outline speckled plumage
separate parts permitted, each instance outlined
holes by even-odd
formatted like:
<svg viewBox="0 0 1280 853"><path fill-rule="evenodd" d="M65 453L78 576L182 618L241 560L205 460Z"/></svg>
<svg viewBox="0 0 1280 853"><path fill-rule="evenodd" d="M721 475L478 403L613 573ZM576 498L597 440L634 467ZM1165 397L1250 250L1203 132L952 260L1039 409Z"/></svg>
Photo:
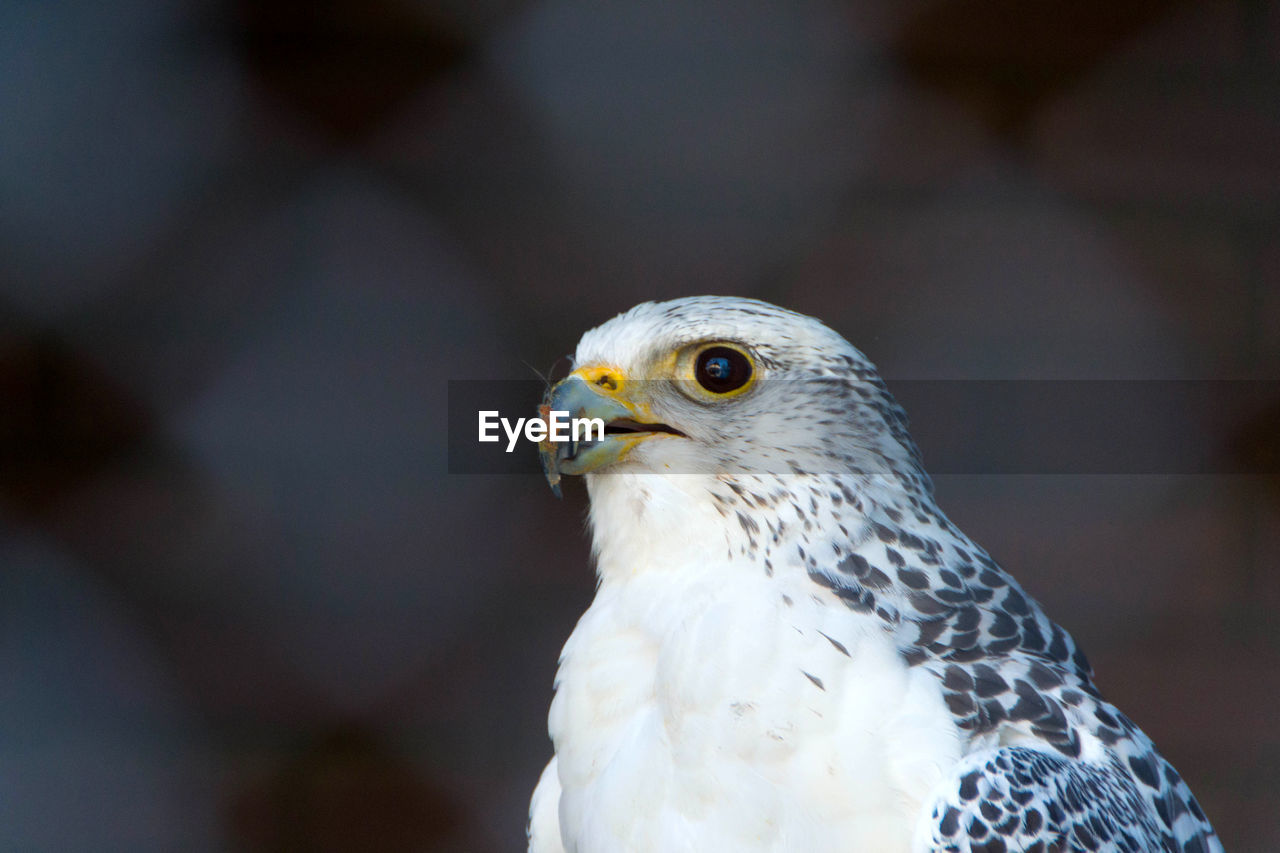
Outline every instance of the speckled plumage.
<svg viewBox="0 0 1280 853"><path fill-rule="evenodd" d="M1027 593L939 511L903 414L865 357L819 321L750 299L697 297L639 306L584 335L574 359L577 366L608 365L627 380L647 415L682 432L643 440L621 462L586 474L599 583L598 594L564 647L549 721L556 754L535 791L530 814L530 851L704 850L797 851L1220 851L1222 846L1184 782L1139 729L1097 693L1085 656ZM668 367L673 351L710 341L729 341L752 353L760 381L740 397L708 401L681 392Z"/></svg>

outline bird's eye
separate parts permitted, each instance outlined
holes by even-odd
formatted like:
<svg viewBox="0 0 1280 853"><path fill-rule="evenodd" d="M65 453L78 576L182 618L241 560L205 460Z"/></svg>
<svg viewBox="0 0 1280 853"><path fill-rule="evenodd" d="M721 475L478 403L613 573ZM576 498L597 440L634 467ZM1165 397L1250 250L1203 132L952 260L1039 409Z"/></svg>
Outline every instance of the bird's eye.
<svg viewBox="0 0 1280 853"><path fill-rule="evenodd" d="M738 349L721 345L713 345L699 352L695 361L693 374L696 381L705 390L717 395L726 395L744 388L752 380L753 368L751 362L747 355Z"/></svg>

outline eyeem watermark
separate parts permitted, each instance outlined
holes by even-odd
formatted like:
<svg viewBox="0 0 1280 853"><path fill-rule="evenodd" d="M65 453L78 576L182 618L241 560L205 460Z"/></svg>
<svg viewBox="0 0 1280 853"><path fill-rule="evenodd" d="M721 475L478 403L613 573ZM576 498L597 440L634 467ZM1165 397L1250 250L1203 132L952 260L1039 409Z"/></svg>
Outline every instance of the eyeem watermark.
<svg viewBox="0 0 1280 853"><path fill-rule="evenodd" d="M1280 380L888 380L889 388L911 417L911 434L923 452L930 475L1173 475L1202 474L1280 475L1280 432L1273 428ZM538 410L548 386L540 379L486 380L449 380L447 385L448 471L452 474L518 474L542 477L536 443L543 435L556 441L574 440L571 412L556 412L554 428ZM761 448L811 443L813 436L787 430L804 428L805 420L761 420L760 429L788 428L761 434ZM791 401L823 401L831 395L829 381L769 380L787 383L785 398ZM748 452L736 460L736 470L748 471L769 466ZM578 437L599 440L603 425L578 426ZM731 406L707 408L706 418L732 417ZM656 379L650 394L679 393ZM876 460L867 459L862 467L876 471ZM758 394L770 394L769 386L762 379ZM506 418L505 428L500 412L531 416ZM832 471L839 471L840 457L832 457ZM0 441L0 470L5 465Z"/></svg>
<svg viewBox="0 0 1280 853"><path fill-rule="evenodd" d="M551 410L546 413L546 419L541 417L519 418L513 423L495 410L482 410L478 412L479 428L478 441L483 442L499 442L502 438L497 433L499 426L508 438L506 453L512 453L522 432L526 440L536 444L544 441L559 442L603 441L605 424L602 418L571 418L568 411Z"/></svg>

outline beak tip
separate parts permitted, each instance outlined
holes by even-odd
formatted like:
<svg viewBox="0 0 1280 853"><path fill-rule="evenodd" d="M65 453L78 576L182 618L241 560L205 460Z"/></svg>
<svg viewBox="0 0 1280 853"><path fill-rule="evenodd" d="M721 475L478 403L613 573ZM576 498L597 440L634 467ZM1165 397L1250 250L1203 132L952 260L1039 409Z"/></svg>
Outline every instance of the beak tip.
<svg viewBox="0 0 1280 853"><path fill-rule="evenodd" d="M542 442L539 448L539 455L544 475L554 495L558 498L562 498L562 492L559 484L561 480L556 449L554 445L548 442Z"/></svg>

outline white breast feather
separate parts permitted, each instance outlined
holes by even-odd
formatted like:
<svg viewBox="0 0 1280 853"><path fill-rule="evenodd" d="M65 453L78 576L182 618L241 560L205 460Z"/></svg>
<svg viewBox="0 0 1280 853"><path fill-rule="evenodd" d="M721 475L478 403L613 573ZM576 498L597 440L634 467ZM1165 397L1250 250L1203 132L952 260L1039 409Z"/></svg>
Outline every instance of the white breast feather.
<svg viewBox="0 0 1280 853"><path fill-rule="evenodd" d="M591 483L593 524L600 549L601 588L565 646L550 721L563 789L561 805L569 850L905 850L921 804L959 754L959 740L934 679L920 671L908 670L880 632L855 633L860 625L814 594L818 591L797 566L768 579L758 566L728 554L725 539L707 533L725 528L713 507L689 505L692 496L706 491L694 476L627 482L634 474L596 476ZM645 528L667 531L661 539L636 538ZM845 646L844 655L823 633Z"/></svg>

